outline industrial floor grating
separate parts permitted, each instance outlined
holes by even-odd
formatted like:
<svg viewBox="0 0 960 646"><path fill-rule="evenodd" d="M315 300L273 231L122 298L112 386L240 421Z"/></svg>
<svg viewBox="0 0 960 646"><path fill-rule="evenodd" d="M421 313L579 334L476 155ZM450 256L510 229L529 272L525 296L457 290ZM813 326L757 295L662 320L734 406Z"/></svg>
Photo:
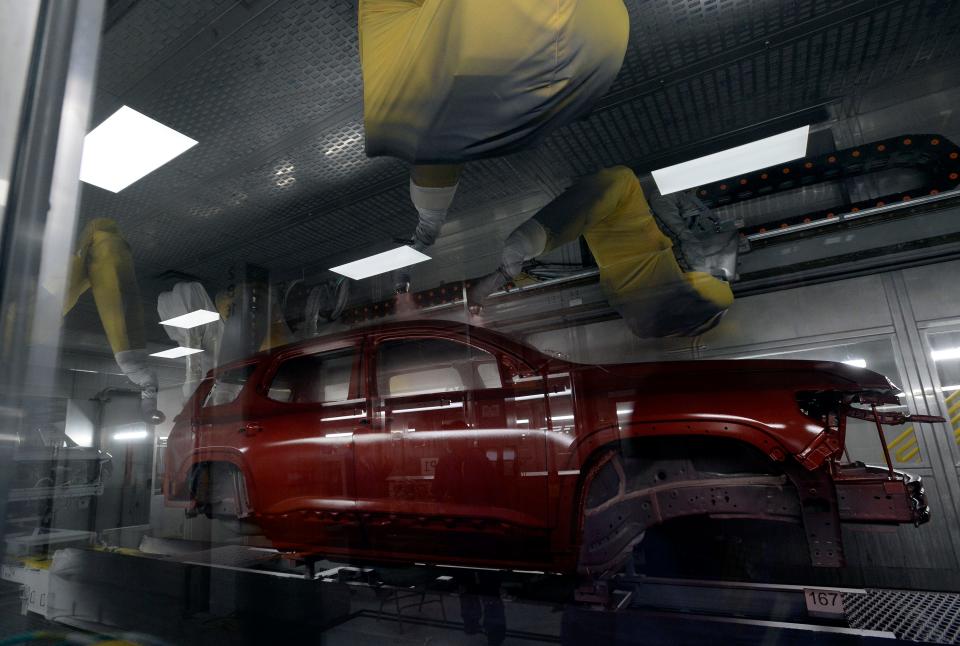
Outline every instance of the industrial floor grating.
<svg viewBox="0 0 960 646"><path fill-rule="evenodd" d="M853 628L887 631L894 633L898 639L918 642L942 644L960 644L960 594L895 590L868 590L867 594L844 594L844 603L849 624Z"/></svg>

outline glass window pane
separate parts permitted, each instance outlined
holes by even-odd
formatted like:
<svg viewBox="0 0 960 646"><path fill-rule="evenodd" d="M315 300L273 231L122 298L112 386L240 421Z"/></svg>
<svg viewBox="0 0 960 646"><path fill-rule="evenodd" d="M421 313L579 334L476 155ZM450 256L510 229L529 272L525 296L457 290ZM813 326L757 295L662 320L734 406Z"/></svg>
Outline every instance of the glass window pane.
<svg viewBox="0 0 960 646"><path fill-rule="evenodd" d="M255 369L255 364L221 372L216 378L202 405L205 408L223 405L234 402L239 396L248 379Z"/></svg>
<svg viewBox="0 0 960 646"><path fill-rule="evenodd" d="M480 385L484 388L499 388L502 386L498 363L497 365L496 361L486 361L488 362L476 363L476 369Z"/></svg>
<svg viewBox="0 0 960 646"><path fill-rule="evenodd" d="M935 365L940 385L938 395L941 401L949 430L952 434L952 439L955 446L960 447L960 331L931 333L928 335L931 357Z"/></svg>
<svg viewBox="0 0 960 646"><path fill-rule="evenodd" d="M960 389L960 332L941 332L929 334L929 343L931 351L931 358L934 362L942 390L946 396Z"/></svg>
<svg viewBox="0 0 960 646"><path fill-rule="evenodd" d="M411 339L399 341L388 341L381 344L377 354L377 367L380 396L394 396L424 394L435 392L448 392L500 387L499 369L496 358L488 353L461 343L440 339Z"/></svg>
<svg viewBox="0 0 960 646"><path fill-rule="evenodd" d="M356 355L355 351L351 349L338 352L302 356L287 360L281 363L271 383L268 393L270 399L281 402L304 403L337 402L348 399L352 372Z"/></svg>

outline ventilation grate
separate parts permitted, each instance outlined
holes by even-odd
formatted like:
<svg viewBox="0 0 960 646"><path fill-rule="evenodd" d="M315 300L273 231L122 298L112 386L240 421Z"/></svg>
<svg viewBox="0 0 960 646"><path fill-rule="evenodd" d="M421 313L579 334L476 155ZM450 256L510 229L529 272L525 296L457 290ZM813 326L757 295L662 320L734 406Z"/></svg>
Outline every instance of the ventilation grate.
<svg viewBox="0 0 960 646"><path fill-rule="evenodd" d="M920 592L897 590L869 590L867 594L844 594L844 603L850 627L863 629L893 632L899 639L918 642L942 644L960 644L960 595L948 593Z"/></svg>

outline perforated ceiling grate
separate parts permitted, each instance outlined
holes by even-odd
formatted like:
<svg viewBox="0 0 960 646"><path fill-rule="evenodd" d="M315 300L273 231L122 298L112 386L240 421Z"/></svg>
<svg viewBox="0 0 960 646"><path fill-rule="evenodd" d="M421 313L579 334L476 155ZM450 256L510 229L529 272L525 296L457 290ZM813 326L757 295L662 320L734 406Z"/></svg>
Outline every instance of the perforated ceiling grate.
<svg viewBox="0 0 960 646"><path fill-rule="evenodd" d="M232 4L232 0L214 0L203 2L184 2L176 0L152 0L148 2L136 2L122 18L123 24L118 28L108 30L103 36L98 74L98 83L101 89L115 96L122 95L135 83L155 67L157 63L193 37Z"/></svg>

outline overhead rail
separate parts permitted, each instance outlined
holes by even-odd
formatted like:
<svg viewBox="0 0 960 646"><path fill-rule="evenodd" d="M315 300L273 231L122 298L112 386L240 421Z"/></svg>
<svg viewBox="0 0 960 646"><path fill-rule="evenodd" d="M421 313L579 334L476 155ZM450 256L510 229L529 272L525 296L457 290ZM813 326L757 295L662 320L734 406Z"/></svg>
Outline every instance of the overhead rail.
<svg viewBox="0 0 960 646"><path fill-rule="evenodd" d="M813 212L772 221L743 229L740 233L751 240L760 240L777 230L797 230L793 227L818 223L822 226L839 220L839 214L846 213L846 218L869 209L876 215L878 209L923 198L938 198L942 193L955 190L960 183L960 147L941 134L914 134L890 138L821 155L803 158L697 187L697 195L708 207L716 208L822 183L858 177L893 169L907 169L919 171L924 177L924 183L911 189L849 204L840 204Z"/></svg>

